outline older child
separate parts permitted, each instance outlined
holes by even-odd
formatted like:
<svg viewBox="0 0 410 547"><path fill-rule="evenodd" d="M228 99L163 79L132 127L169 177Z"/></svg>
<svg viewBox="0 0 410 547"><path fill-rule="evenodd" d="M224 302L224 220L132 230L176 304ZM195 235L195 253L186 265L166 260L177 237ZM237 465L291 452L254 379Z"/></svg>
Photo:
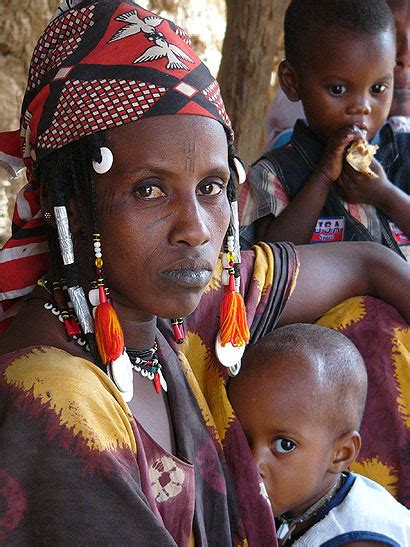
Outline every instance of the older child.
<svg viewBox="0 0 410 547"><path fill-rule="evenodd" d="M394 71L394 82L393 99L390 110L388 122L396 132L410 132L410 85L409 68L410 46L409 38L410 22L410 0L386 0L395 18L396 36L396 65ZM264 120L264 149L277 148L290 142L292 135L292 129L298 118L304 118L303 108L300 101L294 102L288 99L280 87L269 107Z"/></svg>
<svg viewBox="0 0 410 547"><path fill-rule="evenodd" d="M241 373L229 383L228 394L246 435L267 491L277 523L281 545L317 546L322 545L349 545L353 542L361 542L405 546L409 545L410 529L410 515L408 510L400 504L383 488L373 481L347 471L350 464L355 461L362 443L358 432L365 405L367 386L367 376L363 360L358 350L343 334L316 325L298 324L279 328L246 352Z"/></svg>
<svg viewBox="0 0 410 547"><path fill-rule="evenodd" d="M242 223L246 228L241 235L249 245L260 239L271 241L290 240L300 244L360 240L376 241L410 257L410 175L405 152L410 143L409 134L394 135L390 125L385 124L391 106L396 50L394 19L385 0L292 0L285 17L285 44L286 60L279 66L279 76L282 88L291 101L302 101L307 123L297 121L290 144L268 152L254 164L249 173L250 196L242 213ZM372 166L379 178L371 179L358 173L343 161L349 144L364 136L380 147Z"/></svg>

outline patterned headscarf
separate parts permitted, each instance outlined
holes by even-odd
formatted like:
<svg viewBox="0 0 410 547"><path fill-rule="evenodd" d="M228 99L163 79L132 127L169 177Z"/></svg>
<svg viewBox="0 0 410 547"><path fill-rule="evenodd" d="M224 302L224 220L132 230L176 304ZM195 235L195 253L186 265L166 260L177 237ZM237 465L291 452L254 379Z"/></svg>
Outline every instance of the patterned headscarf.
<svg viewBox="0 0 410 547"><path fill-rule="evenodd" d="M217 120L230 131L231 127L220 93L218 84L192 49L188 35L173 23L144 9L130 0L64 0L39 40L32 56L27 87L23 102L19 131L0 134L0 161L14 174L22 160L27 168L28 185L18 195L13 218L12 237L0 252L0 332L5 329L18 310L18 299L32 291L38 278L48 269L49 252L40 205L40 190L32 175L34 163L51 152L85 136L147 117L174 114L197 115Z"/></svg>

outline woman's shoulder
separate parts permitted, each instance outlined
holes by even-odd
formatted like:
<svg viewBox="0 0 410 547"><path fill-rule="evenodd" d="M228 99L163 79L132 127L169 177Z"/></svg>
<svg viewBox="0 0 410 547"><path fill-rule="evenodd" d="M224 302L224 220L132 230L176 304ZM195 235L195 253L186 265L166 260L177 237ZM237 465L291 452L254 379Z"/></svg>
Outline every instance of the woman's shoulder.
<svg viewBox="0 0 410 547"><path fill-rule="evenodd" d="M24 371L26 373L31 369L35 368L37 372L50 370L51 372L75 374L78 368L88 368L93 365L89 360L85 359L59 348L47 345L31 345L5 353L0 356L0 370L6 369L4 368Z"/></svg>
<svg viewBox="0 0 410 547"><path fill-rule="evenodd" d="M0 358L0 387L13 387L19 390L30 391L41 398L48 397L47 393L52 394L64 393L69 397L80 390L85 386L89 386L90 392L94 393L95 388L103 382L103 373L90 361L56 347L41 345L36 346L30 346L4 354Z"/></svg>
<svg viewBox="0 0 410 547"><path fill-rule="evenodd" d="M68 399L72 396L87 394L87 400L101 397L101 392L106 391L112 393L114 386L106 374L85 356L81 357L74 353L72 354L56 347L43 345L29 346L0 356L0 388L13 386L18 389L29 390L43 398L44 394L54 394Z"/></svg>
<svg viewBox="0 0 410 547"><path fill-rule="evenodd" d="M74 435L80 435L92 439L110 439L114 436L122 445L135 449L135 443L130 423L131 415L129 410L115 386L104 372L89 360L52 346L31 346L0 356L0 394L2 412L8 412L12 407L18 410L21 420L24 415L31 415L48 424L57 419L56 428L72 426Z"/></svg>

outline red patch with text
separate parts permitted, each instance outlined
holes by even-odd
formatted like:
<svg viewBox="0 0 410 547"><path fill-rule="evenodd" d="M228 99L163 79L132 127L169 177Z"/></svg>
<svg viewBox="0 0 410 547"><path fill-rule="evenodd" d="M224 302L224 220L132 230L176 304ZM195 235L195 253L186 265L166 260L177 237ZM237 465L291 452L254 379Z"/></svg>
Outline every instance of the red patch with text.
<svg viewBox="0 0 410 547"><path fill-rule="evenodd" d="M389 225L393 235L395 239L399 246L402 245L410 245L410 238L396 226L393 222L389 221Z"/></svg>
<svg viewBox="0 0 410 547"><path fill-rule="evenodd" d="M311 238L311 243L317 243L332 242L343 241L344 233L344 217L323 217L318 219L314 232Z"/></svg>

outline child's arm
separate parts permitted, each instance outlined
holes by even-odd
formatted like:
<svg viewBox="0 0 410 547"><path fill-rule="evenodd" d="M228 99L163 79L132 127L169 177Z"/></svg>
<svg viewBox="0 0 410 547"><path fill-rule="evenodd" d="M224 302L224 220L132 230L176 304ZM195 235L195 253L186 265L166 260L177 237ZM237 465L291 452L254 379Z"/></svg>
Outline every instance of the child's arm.
<svg viewBox="0 0 410 547"><path fill-rule="evenodd" d="M315 321L333 306L350 297L362 295L369 295L377 297L395 306L406 321L410 323L410 265L393 251L379 244L371 242L340 242L323 245L308 245L299 247L300 271L295 288L284 309L279 324Z"/></svg>
<svg viewBox="0 0 410 547"><path fill-rule="evenodd" d="M352 142L362 137L361 130L354 126L349 126L339 131L333 138L329 139L325 152L319 164L311 174L304 185L283 211L276 217L269 216L263 224L261 222L258 234L259 239L272 242L289 240L297 244L309 243L322 209L326 201L331 185L338 179L342 172L345 150Z"/></svg>
<svg viewBox="0 0 410 547"><path fill-rule="evenodd" d="M388 217L408 236L410 236L410 197L391 182L388 179L381 165L374 158L371 165L372 170L378 175L378 178L373 179L356 172L346 164L337 183L340 192L344 199L350 203L365 203L372 204L380 210Z"/></svg>

